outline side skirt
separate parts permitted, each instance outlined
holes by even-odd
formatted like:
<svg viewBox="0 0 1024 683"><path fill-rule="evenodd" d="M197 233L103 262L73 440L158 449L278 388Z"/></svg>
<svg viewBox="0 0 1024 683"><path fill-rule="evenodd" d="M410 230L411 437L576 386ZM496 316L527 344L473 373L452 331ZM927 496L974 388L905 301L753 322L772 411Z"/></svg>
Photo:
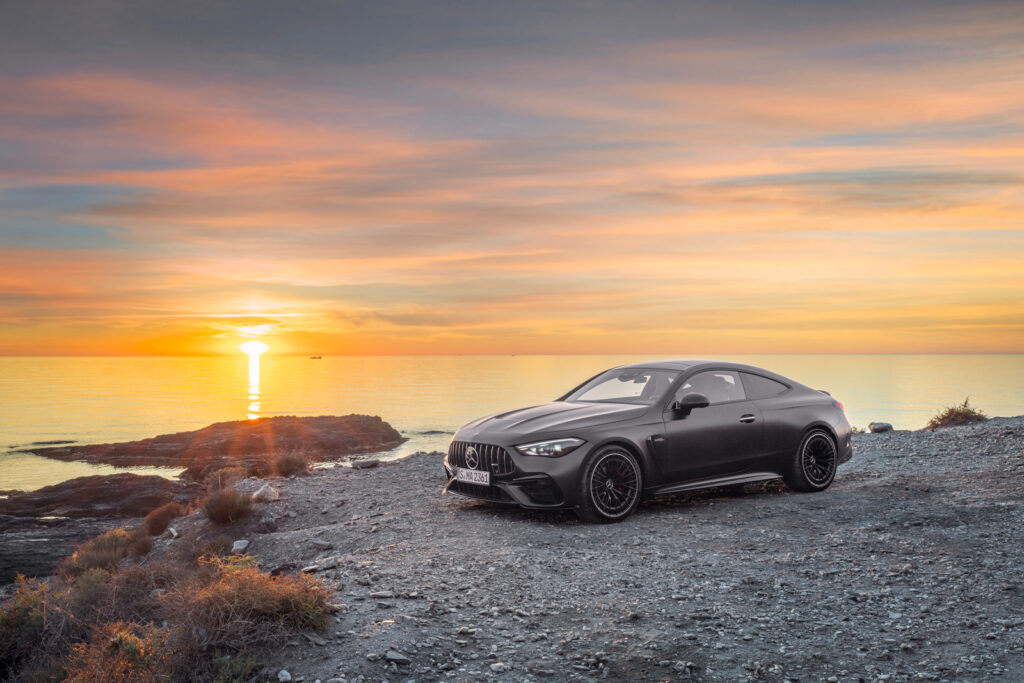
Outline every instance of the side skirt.
<svg viewBox="0 0 1024 683"><path fill-rule="evenodd" d="M749 483L779 478L783 475L774 472L760 471L720 477L708 478L658 487L647 492L648 496L656 496L715 487Z"/></svg>

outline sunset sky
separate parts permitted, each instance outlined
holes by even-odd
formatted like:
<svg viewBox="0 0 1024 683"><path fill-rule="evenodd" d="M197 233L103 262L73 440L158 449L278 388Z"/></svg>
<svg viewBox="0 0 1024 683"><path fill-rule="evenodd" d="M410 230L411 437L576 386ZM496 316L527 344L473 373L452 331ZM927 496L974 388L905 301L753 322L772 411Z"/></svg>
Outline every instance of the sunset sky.
<svg viewBox="0 0 1024 683"><path fill-rule="evenodd" d="M1024 352L1024 4L920 2L263 2L9 2L0 4L0 355L222 354L257 336L276 354L619 353L702 355L738 353Z"/></svg>

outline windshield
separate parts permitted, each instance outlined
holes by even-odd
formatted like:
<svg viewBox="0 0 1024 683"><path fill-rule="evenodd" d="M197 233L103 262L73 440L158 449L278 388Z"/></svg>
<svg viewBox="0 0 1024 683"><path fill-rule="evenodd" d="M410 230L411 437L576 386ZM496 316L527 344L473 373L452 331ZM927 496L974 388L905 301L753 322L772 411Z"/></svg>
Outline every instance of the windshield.
<svg viewBox="0 0 1024 683"><path fill-rule="evenodd" d="M679 371L662 369L622 368L607 371L591 380L567 396L564 400L571 401L624 403L647 405L652 404L667 392L674 381L679 375Z"/></svg>

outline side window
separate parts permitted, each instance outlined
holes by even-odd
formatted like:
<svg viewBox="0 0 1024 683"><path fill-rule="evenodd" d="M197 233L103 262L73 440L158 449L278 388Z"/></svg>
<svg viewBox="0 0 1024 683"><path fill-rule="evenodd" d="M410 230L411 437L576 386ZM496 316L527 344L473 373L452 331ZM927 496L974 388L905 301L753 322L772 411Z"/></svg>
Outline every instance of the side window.
<svg viewBox="0 0 1024 683"><path fill-rule="evenodd" d="M680 400L686 393L699 393L707 396L711 405L744 399L746 396L738 374L732 371L712 370L698 373L687 379L677 392L676 398Z"/></svg>
<svg viewBox="0 0 1024 683"><path fill-rule="evenodd" d="M741 373L747 396L753 400L767 398L778 395L790 388L777 381L756 375L745 373Z"/></svg>

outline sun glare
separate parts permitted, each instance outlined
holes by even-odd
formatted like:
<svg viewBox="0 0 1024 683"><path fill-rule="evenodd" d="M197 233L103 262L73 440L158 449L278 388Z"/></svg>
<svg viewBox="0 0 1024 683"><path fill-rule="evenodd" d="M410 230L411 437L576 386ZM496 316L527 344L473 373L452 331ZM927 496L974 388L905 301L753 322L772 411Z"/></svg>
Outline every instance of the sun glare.
<svg viewBox="0 0 1024 683"><path fill-rule="evenodd" d="M268 351L269 347L263 342L252 340L241 344L238 348L245 353L251 356L257 356Z"/></svg>

